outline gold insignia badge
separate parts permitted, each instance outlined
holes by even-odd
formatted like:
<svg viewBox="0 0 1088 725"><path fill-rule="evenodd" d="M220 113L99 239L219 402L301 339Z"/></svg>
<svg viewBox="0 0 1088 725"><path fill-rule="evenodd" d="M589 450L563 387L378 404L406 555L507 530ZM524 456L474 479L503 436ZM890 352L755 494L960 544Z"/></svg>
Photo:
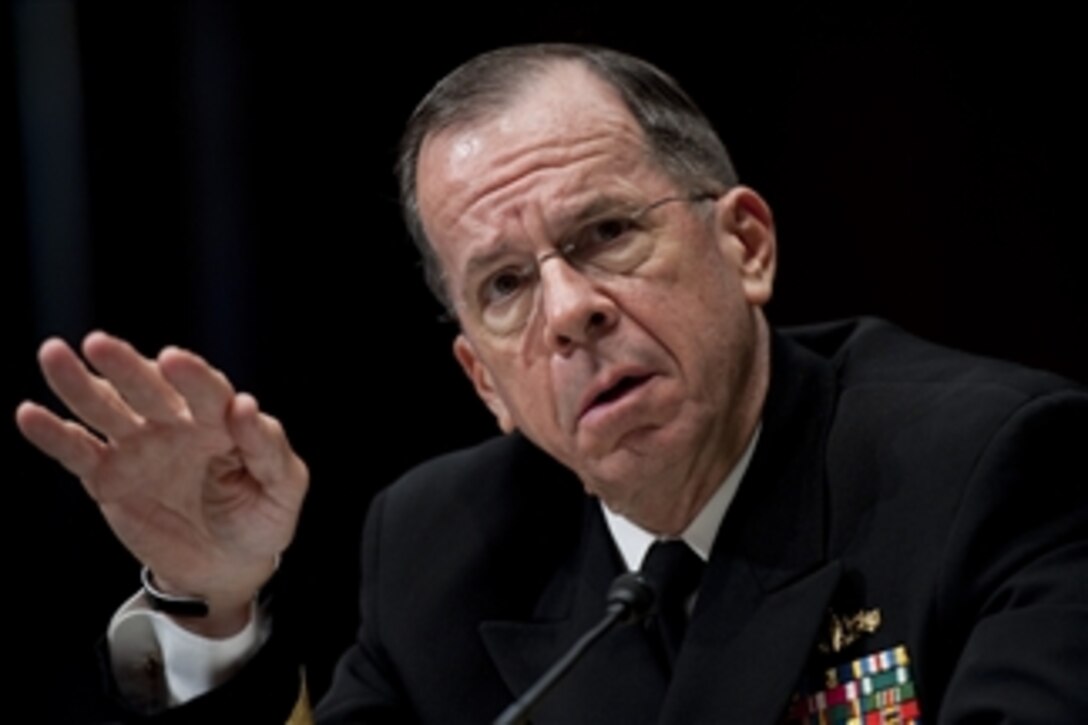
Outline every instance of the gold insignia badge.
<svg viewBox="0 0 1088 725"><path fill-rule="evenodd" d="M819 648L823 653L838 653L864 636L875 633L881 625L881 612L879 608L863 609L852 615L841 615L829 610L829 633L828 641L820 643Z"/></svg>

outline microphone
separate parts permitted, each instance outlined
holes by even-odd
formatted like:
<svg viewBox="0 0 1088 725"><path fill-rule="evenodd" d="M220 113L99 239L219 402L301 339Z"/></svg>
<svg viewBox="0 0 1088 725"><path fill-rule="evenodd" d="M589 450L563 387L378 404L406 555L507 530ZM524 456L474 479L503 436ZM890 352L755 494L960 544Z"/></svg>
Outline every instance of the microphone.
<svg viewBox="0 0 1088 725"><path fill-rule="evenodd" d="M505 709L492 725L525 725L533 709L573 667L591 647L617 624L626 625L641 621L651 609L655 597L653 589L638 572L630 572L618 576L610 586L606 600L606 613L602 620L585 634L528 690L517 700Z"/></svg>

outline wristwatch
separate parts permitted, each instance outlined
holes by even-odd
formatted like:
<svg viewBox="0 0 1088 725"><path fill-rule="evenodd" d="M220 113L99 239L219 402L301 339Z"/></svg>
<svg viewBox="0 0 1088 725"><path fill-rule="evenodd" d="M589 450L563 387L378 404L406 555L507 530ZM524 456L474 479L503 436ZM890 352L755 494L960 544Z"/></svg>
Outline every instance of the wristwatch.
<svg viewBox="0 0 1088 725"><path fill-rule="evenodd" d="M203 598L174 595L161 591L155 584L151 570L145 564L141 571L141 582L143 591L149 602L152 609L176 616L201 618L208 616L210 610L207 602Z"/></svg>

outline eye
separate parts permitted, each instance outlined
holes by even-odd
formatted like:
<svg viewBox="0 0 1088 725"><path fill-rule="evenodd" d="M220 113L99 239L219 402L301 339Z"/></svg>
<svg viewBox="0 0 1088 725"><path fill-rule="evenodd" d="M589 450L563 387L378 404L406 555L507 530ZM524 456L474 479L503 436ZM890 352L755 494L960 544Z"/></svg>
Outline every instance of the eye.
<svg viewBox="0 0 1088 725"><path fill-rule="evenodd" d="M506 267L487 277L481 286L479 297L485 307L502 303L516 296L526 289L529 283L528 275L524 270L513 267Z"/></svg>
<svg viewBox="0 0 1088 725"><path fill-rule="evenodd" d="M619 239L637 226L636 222L632 218L617 217L600 220L588 226L583 235L585 239L585 246L590 247L609 244Z"/></svg>
<svg viewBox="0 0 1088 725"><path fill-rule="evenodd" d="M645 255L648 237L639 221L634 217L618 215L603 218L586 225L574 236L563 251L564 257L576 266L587 269L598 269L614 272L630 271Z"/></svg>
<svg viewBox="0 0 1088 725"><path fill-rule="evenodd" d="M636 220L626 217L618 216L600 219L579 229L565 246L564 256L576 262L589 262L602 255L606 255L618 245L622 245L638 226Z"/></svg>

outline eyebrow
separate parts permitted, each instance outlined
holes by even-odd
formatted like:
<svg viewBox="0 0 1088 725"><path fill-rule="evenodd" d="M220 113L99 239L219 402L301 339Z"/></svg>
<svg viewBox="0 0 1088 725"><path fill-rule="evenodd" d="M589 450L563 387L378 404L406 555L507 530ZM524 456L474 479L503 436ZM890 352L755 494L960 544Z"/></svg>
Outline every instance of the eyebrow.
<svg viewBox="0 0 1088 725"><path fill-rule="evenodd" d="M608 214L619 212L632 213L638 210L642 205L628 198L623 197L603 195L595 198L564 220L562 226L568 227L584 223Z"/></svg>
<svg viewBox="0 0 1088 725"><path fill-rule="evenodd" d="M472 280L476 274L491 267L500 259L510 254L513 250L513 244L508 240L503 238L483 252L470 257L465 266L464 276L466 280Z"/></svg>

